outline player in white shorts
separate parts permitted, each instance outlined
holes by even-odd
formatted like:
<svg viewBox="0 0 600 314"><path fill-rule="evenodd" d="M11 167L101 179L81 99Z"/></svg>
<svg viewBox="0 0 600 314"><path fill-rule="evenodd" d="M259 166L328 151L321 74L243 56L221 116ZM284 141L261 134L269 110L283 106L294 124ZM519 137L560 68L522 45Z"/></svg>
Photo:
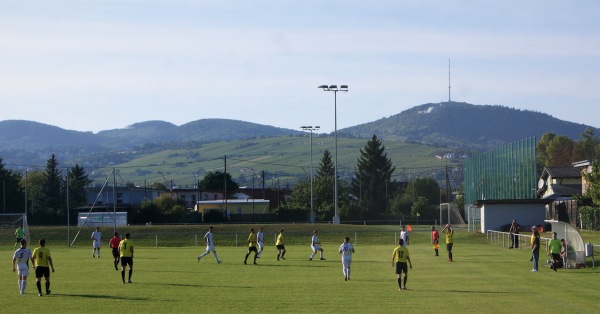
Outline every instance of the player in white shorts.
<svg viewBox="0 0 600 314"><path fill-rule="evenodd" d="M18 279L18 285L20 294L24 294L26 286L26 280L29 274L29 268L28 263L30 260L33 266L34 260L33 262L32 253L27 247L27 243L26 239L21 239L20 243L21 247L14 252L12 263L12 270L13 272L17 271Z"/></svg>
<svg viewBox="0 0 600 314"><path fill-rule="evenodd" d="M221 263L222 261L218 259L216 251L214 246L213 239L213 235L212 230L213 232L213 226L209 226L209 231L205 234L204 239L206 243L206 250L204 253L197 257L198 262L205 256L212 252L217 263Z"/></svg>
<svg viewBox="0 0 600 314"><path fill-rule="evenodd" d="M317 251L321 252L320 253L320 260L325 260L325 258L323 256L324 249L319 245L321 244L318 239L318 231L314 229L313 234L311 241L311 247L313 252L309 259L311 262Z"/></svg>
<svg viewBox="0 0 600 314"><path fill-rule="evenodd" d="M342 258L343 272L345 279L345 281L350 280L350 268L352 259L352 255L355 251L354 247L353 246L350 242L350 238L345 236L344 240L339 249L339 253L342 254Z"/></svg>
<svg viewBox="0 0 600 314"><path fill-rule="evenodd" d="M259 231L256 233L258 249L257 258L260 258L260 256L266 243L264 239L263 227L259 227Z"/></svg>
<svg viewBox="0 0 600 314"><path fill-rule="evenodd" d="M91 238L93 241L93 257L96 257L96 250L98 258L100 258L100 251L102 239L102 235L99 227L96 227L96 230L92 233Z"/></svg>

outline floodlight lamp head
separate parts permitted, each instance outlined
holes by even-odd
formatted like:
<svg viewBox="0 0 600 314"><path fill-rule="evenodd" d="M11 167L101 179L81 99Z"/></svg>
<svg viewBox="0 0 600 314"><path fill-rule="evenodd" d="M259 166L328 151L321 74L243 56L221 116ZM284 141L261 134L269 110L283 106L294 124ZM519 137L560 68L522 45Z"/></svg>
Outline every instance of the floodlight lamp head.
<svg viewBox="0 0 600 314"><path fill-rule="evenodd" d="M341 85L340 88L341 91L345 91L346 93L348 90L348 85Z"/></svg>
<svg viewBox="0 0 600 314"><path fill-rule="evenodd" d="M337 85L330 85L329 88L331 90L337 90L338 89Z"/></svg>
<svg viewBox="0 0 600 314"><path fill-rule="evenodd" d="M320 129L320 126L316 126L313 128L317 129Z"/></svg>
<svg viewBox="0 0 600 314"><path fill-rule="evenodd" d="M324 90L328 90L326 89L330 88L326 85L321 85L317 88L320 88Z"/></svg>

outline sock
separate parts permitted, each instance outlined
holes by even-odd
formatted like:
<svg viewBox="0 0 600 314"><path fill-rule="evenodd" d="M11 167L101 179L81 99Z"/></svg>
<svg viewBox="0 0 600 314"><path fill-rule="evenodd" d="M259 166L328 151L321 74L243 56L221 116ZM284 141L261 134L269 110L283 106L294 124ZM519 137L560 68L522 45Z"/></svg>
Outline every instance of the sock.
<svg viewBox="0 0 600 314"><path fill-rule="evenodd" d="M41 294L42 292L41 286L41 282L40 281L36 281L36 285L39 293Z"/></svg>
<svg viewBox="0 0 600 314"><path fill-rule="evenodd" d="M213 252L214 257L217 262L218 262L218 260L217 253L215 252ZM203 256L207 254L209 253L207 251L206 254L201 255Z"/></svg>
<svg viewBox="0 0 600 314"><path fill-rule="evenodd" d="M249 253L245 255L245 258L244 263L248 262L247 261L247 259L249 255Z"/></svg>
<svg viewBox="0 0 600 314"><path fill-rule="evenodd" d="M50 290L50 282L47 281L45 284L46 292L48 293ZM41 291L40 292L41 294Z"/></svg>
<svg viewBox="0 0 600 314"><path fill-rule="evenodd" d="M435 249L436 255L437 257L438 253L438 249Z"/></svg>
<svg viewBox="0 0 600 314"><path fill-rule="evenodd" d="M404 287L406 287L407 277L407 275L404 275Z"/></svg>
<svg viewBox="0 0 600 314"><path fill-rule="evenodd" d="M452 254L453 253L449 252L449 259L452 260Z"/></svg>
<svg viewBox="0 0 600 314"><path fill-rule="evenodd" d="M320 258L323 258L323 251L320 251Z"/></svg>
<svg viewBox="0 0 600 314"><path fill-rule="evenodd" d="M347 269L347 278L350 278L350 270L351 270L349 266Z"/></svg>
<svg viewBox="0 0 600 314"><path fill-rule="evenodd" d="M315 255L316 253L316 251L313 251L312 255L310 257L311 260Z"/></svg>
<svg viewBox="0 0 600 314"><path fill-rule="evenodd" d="M281 255L281 257L285 257L284 256L286 252L286 250L284 250Z"/></svg>
<svg viewBox="0 0 600 314"><path fill-rule="evenodd" d="M277 260L279 260L281 255L281 253L278 253L277 256Z"/></svg>
<svg viewBox="0 0 600 314"><path fill-rule="evenodd" d="M403 286L401 285L402 279L400 277L397 279L399 287L401 288Z"/></svg>
<svg viewBox="0 0 600 314"><path fill-rule="evenodd" d="M125 272L124 268L121 272L122 281L124 282L125 280Z"/></svg>
<svg viewBox="0 0 600 314"><path fill-rule="evenodd" d="M20 293L22 290L22 280L19 279L18 282L18 286Z"/></svg>
<svg viewBox="0 0 600 314"><path fill-rule="evenodd" d="M133 270L130 268L129 271L129 278L128 276L129 281L131 281L132 273Z"/></svg>
<svg viewBox="0 0 600 314"><path fill-rule="evenodd" d="M22 280L22 284L21 291L24 292L26 287L26 280Z"/></svg>

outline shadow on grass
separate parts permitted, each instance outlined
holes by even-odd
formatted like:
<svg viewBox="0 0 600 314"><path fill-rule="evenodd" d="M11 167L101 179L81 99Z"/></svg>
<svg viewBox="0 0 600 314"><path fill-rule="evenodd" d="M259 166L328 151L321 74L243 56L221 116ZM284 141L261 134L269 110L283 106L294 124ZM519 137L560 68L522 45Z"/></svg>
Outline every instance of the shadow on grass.
<svg viewBox="0 0 600 314"><path fill-rule="evenodd" d="M222 288L243 289L253 289L256 287L246 286L227 286L219 285L221 286L213 285L192 284L167 283L146 283L149 285L167 286L174 287L189 287L210 288Z"/></svg>
<svg viewBox="0 0 600 314"><path fill-rule="evenodd" d="M490 291L470 290L447 290L417 289L411 289L414 290L420 291L439 292L459 293L480 294L518 294L517 292L507 291Z"/></svg>
<svg viewBox="0 0 600 314"><path fill-rule="evenodd" d="M99 299L120 300L144 301L150 300L149 298L133 297L126 297L119 295L109 295L87 294L53 294L55 293L51 294L55 296L74 297L84 298Z"/></svg>

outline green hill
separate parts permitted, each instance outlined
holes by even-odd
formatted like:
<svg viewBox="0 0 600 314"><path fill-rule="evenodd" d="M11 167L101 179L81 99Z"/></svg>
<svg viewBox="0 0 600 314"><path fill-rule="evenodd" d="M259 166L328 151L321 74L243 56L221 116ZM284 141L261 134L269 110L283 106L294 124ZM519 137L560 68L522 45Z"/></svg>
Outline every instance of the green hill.
<svg viewBox="0 0 600 314"><path fill-rule="evenodd" d="M240 185L252 185L253 172L258 175L265 170L266 187L277 186L277 179L281 188L289 184L293 185L298 179L310 176L310 140L307 135L268 138L207 143L185 148L164 150L132 157L129 161L113 165L119 169L119 180L139 185L158 181L183 187L193 187L197 175L201 179L206 171L223 170L225 165L224 156L227 155L227 170ZM436 172L440 175L445 165L456 165L458 160L439 159L434 156L450 151L431 146L395 141L384 141L387 153L396 167L395 179L403 179L418 172L430 176ZM367 139L338 138L338 166L340 178L351 179L360 151L367 143ZM313 165L316 169L326 148L334 155L334 138L325 136L313 137ZM105 168L95 172L100 174L110 172L111 168ZM103 180L102 175L92 179ZM259 180L255 180L257 187Z"/></svg>

